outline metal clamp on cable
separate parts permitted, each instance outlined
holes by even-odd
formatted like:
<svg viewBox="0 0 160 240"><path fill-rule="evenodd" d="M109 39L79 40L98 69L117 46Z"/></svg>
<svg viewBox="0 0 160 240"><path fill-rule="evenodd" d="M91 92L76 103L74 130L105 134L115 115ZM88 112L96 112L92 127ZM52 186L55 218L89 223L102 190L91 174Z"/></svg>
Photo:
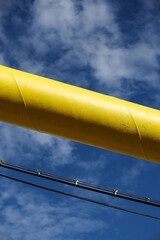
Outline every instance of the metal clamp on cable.
<svg viewBox="0 0 160 240"><path fill-rule="evenodd" d="M76 179L73 180L76 187L77 183L78 185L79 180L75 180Z"/></svg>
<svg viewBox="0 0 160 240"><path fill-rule="evenodd" d="M40 175L42 171L37 169L37 175Z"/></svg>
<svg viewBox="0 0 160 240"><path fill-rule="evenodd" d="M118 192L119 191L114 189L113 191L114 195L117 195Z"/></svg>
<svg viewBox="0 0 160 240"><path fill-rule="evenodd" d="M150 202L150 198L146 198L146 202L149 203Z"/></svg>

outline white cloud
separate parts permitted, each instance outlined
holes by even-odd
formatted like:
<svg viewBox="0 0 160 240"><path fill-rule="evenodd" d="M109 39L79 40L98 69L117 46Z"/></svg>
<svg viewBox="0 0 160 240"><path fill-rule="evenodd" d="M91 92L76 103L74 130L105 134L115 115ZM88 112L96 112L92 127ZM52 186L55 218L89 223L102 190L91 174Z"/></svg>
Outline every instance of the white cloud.
<svg viewBox="0 0 160 240"><path fill-rule="evenodd" d="M25 186L25 187L6 180L0 179L1 182L0 197L3 201L1 201L0 206L0 215L1 219L0 230L0 238L3 239L17 240L22 239L29 239L33 240L38 239L55 239L59 240L66 239L75 239L78 235L78 239L84 239L84 234L91 233L101 230L109 226L100 219L92 219L92 210L88 210L84 207L85 203L77 202L71 199L66 199L59 202L54 194L52 199L48 200L47 197L38 192L36 195L36 190L31 190ZM9 204L6 206L6 202Z"/></svg>
<svg viewBox="0 0 160 240"><path fill-rule="evenodd" d="M48 166L53 169L58 166L72 163L74 161L73 152L74 148L72 142L68 140L56 137L49 135L18 127L3 123L1 123L0 126L1 135L0 138L0 153L1 159L8 161L15 162L19 162L23 165L25 161L35 162L34 158L38 160L36 164L37 165L44 163Z"/></svg>
<svg viewBox="0 0 160 240"><path fill-rule="evenodd" d="M145 36L147 32L145 28L137 42L127 47L123 44L123 37L119 28L119 24L115 19L115 13L109 2L99 1L85 1L81 2L81 8L76 5L73 1L47 1L35 1L33 12L33 28L35 35L33 37L35 45L35 49L39 49L38 42L41 36L41 41L46 45L45 50L49 51L51 50L54 55L54 51L51 47L58 44L62 44L63 47L60 51L67 48L68 52L63 55L56 62L53 66L63 71L63 65L65 69L70 67L68 63L69 61L71 66L74 60L77 59L77 64L89 65L93 68L93 72L98 81L120 89L121 81L123 79L131 80L136 79L140 81L148 81L151 85L159 80L158 68L159 70L159 65L157 57L159 53L158 45L152 46L153 39L156 33L152 31L152 39L146 41Z"/></svg>
<svg viewBox="0 0 160 240"><path fill-rule="evenodd" d="M5 62L4 57L1 53L0 55L0 65L5 65Z"/></svg>
<svg viewBox="0 0 160 240"><path fill-rule="evenodd" d="M9 39L5 41L7 45L12 44L12 54L20 69L36 74L48 76L58 80L72 83L76 85L87 87L89 82L84 68L90 66L93 75L99 84L105 85L115 94L120 96L122 89L122 84L124 80L128 83L130 87L125 94L130 94L134 80L145 82L151 86L157 86L159 81L159 62L158 57L160 53L159 48L159 39L155 27L158 23L156 19L150 17L150 12L144 8L144 13L146 21L143 21L144 27L140 33L138 26L139 22L137 22L137 40L129 44L125 44L125 37L121 31L120 24L117 19L117 11L109 1L98 0L94 1L93 0L75 1L71 0L49 1L51 0L41 1L35 0L34 3L27 8L29 16L26 21L22 23L27 31L18 37L21 48L19 52L19 44L14 43ZM78 74L72 72L78 68ZM3 33L3 27L0 23L2 31ZM15 23L20 20L15 21L16 15L14 18Z"/></svg>
<svg viewBox="0 0 160 240"><path fill-rule="evenodd" d="M146 162L142 161L138 161L138 163L136 163L133 165L127 168L123 168L122 172L122 176L120 180L120 181L123 185L124 186L130 187L134 185L138 180L139 177L141 176L142 172L148 171L147 164Z"/></svg>
<svg viewBox="0 0 160 240"><path fill-rule="evenodd" d="M96 70L95 73L102 83L109 83L110 85L115 84L119 84L118 86L120 87L120 79L137 80L150 82L152 80L151 85L159 79L159 75L157 71L159 67L155 49L154 49L146 44L140 43L129 49L124 48L124 49L120 48L110 49L102 45L98 51L95 58L92 60L92 64Z"/></svg>

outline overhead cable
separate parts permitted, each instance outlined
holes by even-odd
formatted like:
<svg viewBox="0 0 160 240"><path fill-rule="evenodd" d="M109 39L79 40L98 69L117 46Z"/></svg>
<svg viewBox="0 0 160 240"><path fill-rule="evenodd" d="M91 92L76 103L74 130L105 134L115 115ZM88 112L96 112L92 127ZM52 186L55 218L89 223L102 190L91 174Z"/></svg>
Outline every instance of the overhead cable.
<svg viewBox="0 0 160 240"><path fill-rule="evenodd" d="M129 200L158 207L160 207L160 201L154 200L148 197L142 197L135 195L118 191L120 190L106 188L91 184L82 182L76 179L72 179L56 175L50 173L42 172L44 171L28 168L23 166L8 162L4 161L0 161L0 166L6 168L20 172L21 172L35 176L58 182L69 185L95 192L112 196Z"/></svg>
<svg viewBox="0 0 160 240"><path fill-rule="evenodd" d="M76 195L61 191L51 188L45 187L41 185L36 184L26 181L15 178L2 174L0 174L1 177L3 177L19 182L33 186L39 188L50 191L54 192L68 196L79 199L90 202L101 205L108 207L109 207L120 210L131 213L139 215L146 217L153 218L159 220L160 220L160 217L155 216L151 215L138 212L131 210L125 209L127 208L122 208L117 206L102 202L98 201L83 197Z"/></svg>

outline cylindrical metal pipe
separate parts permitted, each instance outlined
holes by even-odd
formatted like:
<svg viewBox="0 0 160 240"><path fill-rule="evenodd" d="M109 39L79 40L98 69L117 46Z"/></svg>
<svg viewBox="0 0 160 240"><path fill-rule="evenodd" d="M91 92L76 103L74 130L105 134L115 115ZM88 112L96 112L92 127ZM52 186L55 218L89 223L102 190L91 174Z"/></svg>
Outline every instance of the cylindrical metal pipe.
<svg viewBox="0 0 160 240"><path fill-rule="evenodd" d="M0 121L6 122L46 133L51 134L98 147L125 154L155 162L160 163L160 111L155 109L150 108L101 94L59 82L16 70L2 66L0 66Z"/></svg>

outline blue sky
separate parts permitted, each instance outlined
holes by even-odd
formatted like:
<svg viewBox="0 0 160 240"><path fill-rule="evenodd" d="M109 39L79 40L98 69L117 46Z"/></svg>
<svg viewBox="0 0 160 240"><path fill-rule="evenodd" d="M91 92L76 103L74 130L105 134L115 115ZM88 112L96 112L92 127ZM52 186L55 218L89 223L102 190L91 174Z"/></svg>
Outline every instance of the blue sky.
<svg viewBox="0 0 160 240"><path fill-rule="evenodd" d="M160 69L160 35L159 31L160 21L160 4L158 0L135 0L131 1L113 0L22 0L7 0L0 2L0 64L92 90L158 109L160 105ZM131 240L135 239L158 240L160 236L160 230L158 221L83 202L55 194L46 192L6 180L0 178L0 239L4 240L51 239L61 240L65 239L84 239ZM5 160L55 173L67 177L74 178L127 192L144 196L149 196L154 199L160 199L159 181L160 165L120 154L40 133L3 123L0 123L0 157ZM157 209L104 196L100 196L53 183L52 186L77 194L93 197L117 205L160 216L160 211ZM1 171L15 176L15 173L0 169ZM18 176L27 179L22 174Z"/></svg>

